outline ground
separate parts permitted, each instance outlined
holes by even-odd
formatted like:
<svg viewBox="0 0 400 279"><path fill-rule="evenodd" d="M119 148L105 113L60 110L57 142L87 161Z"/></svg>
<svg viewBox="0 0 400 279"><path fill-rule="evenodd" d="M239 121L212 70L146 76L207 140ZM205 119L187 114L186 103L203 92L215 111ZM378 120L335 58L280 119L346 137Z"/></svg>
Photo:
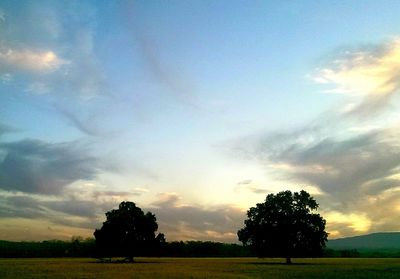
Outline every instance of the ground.
<svg viewBox="0 0 400 279"><path fill-rule="evenodd" d="M99 263L96 259L83 258L75 259L63 258L53 259L0 259L0 278L125 278L257 278L322 278L326 279L335 278L399 278L400 270L400 259L346 259L342 258L334 259L330 258L316 259L293 259L294 265L285 265L283 259L230 258L141 258L137 258L135 263Z"/></svg>

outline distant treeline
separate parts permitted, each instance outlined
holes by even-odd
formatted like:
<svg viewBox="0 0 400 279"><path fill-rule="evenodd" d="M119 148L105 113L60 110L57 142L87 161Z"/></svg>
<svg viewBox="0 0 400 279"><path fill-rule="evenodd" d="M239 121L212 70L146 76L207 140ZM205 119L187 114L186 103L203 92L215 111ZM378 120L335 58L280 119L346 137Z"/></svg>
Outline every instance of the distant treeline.
<svg viewBox="0 0 400 279"><path fill-rule="evenodd" d="M324 252L324 257L331 257L352 258L400 258L400 249L396 248L391 249L385 248L361 248L359 249L325 249Z"/></svg>
<svg viewBox="0 0 400 279"><path fill-rule="evenodd" d="M46 257L50 258L55 257L98 257L96 249L95 240L90 238L86 239L77 237L69 241L54 240L37 242L22 242L0 241L0 258L19 258ZM249 248L241 245L207 241L177 241L173 242L166 242L155 248L149 249L135 256L161 257L254 257L255 255ZM400 249L361 249L357 250L353 249L342 250L324 249L324 257L393 257L400 258Z"/></svg>
<svg viewBox="0 0 400 279"><path fill-rule="evenodd" d="M45 257L90 257L95 255L95 243L94 239L73 238L71 241L51 240L47 241L35 242L22 242L0 241L0 257L7 258L18 258Z"/></svg>
<svg viewBox="0 0 400 279"><path fill-rule="evenodd" d="M97 257L98 255L94 239L73 238L71 241L66 241L54 240L38 242L22 242L0 241L0 257L6 258L41 257ZM189 241L179 241L174 242L166 242L155 248L149 248L142 252L138 252L136 256L159 257L249 257L254 255L249 248L241 245L215 242Z"/></svg>

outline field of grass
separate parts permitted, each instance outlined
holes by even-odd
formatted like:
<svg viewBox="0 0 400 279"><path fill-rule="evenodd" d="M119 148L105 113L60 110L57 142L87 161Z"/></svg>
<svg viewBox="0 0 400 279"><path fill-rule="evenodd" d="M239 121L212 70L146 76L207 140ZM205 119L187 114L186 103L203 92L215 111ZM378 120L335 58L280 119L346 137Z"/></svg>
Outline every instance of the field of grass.
<svg viewBox="0 0 400 279"><path fill-rule="evenodd" d="M354 259L334 258L312 259L294 259L294 265L285 265L283 259L230 258L137 258L135 263L99 263L95 259L83 258L75 259L65 258L51 259L0 259L0 278L321 278L325 279L336 278L400 278L400 259L364 259L360 258Z"/></svg>

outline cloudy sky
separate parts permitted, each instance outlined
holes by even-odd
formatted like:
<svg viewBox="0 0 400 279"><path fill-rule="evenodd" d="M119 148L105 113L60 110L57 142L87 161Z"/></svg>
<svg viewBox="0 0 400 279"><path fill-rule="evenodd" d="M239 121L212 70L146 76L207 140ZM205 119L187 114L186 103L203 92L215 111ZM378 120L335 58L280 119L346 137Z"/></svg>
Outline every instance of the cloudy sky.
<svg viewBox="0 0 400 279"><path fill-rule="evenodd" d="M21 240L69 239L73 236L89 237L104 220L104 213L125 200L133 201L139 206L156 214L160 229L168 240L205 240L237 242L236 232L243 226L246 210L265 199L266 194L288 189L294 191L304 189L310 192L320 204L319 212L327 219L327 228L331 238L381 231L400 231L400 32L399 1L191 1L2 1L0 7L0 239Z"/></svg>

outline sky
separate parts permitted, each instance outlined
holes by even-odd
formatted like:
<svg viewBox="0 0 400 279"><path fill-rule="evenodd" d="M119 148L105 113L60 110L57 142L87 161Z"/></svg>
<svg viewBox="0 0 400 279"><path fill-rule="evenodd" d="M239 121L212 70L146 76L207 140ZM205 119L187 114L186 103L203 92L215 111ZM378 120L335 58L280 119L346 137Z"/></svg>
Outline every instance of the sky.
<svg viewBox="0 0 400 279"><path fill-rule="evenodd" d="M327 229L330 238L400 230L400 1L33 1L4 1L0 3L0 239L11 240L69 239L73 236L92 237L95 229L100 228L107 212L127 200L156 215L160 230L168 240L202 240L238 242L236 233L243 225L247 210L265 199L265 195L285 190L297 191L305 189L319 202L319 212L327 221Z"/></svg>

